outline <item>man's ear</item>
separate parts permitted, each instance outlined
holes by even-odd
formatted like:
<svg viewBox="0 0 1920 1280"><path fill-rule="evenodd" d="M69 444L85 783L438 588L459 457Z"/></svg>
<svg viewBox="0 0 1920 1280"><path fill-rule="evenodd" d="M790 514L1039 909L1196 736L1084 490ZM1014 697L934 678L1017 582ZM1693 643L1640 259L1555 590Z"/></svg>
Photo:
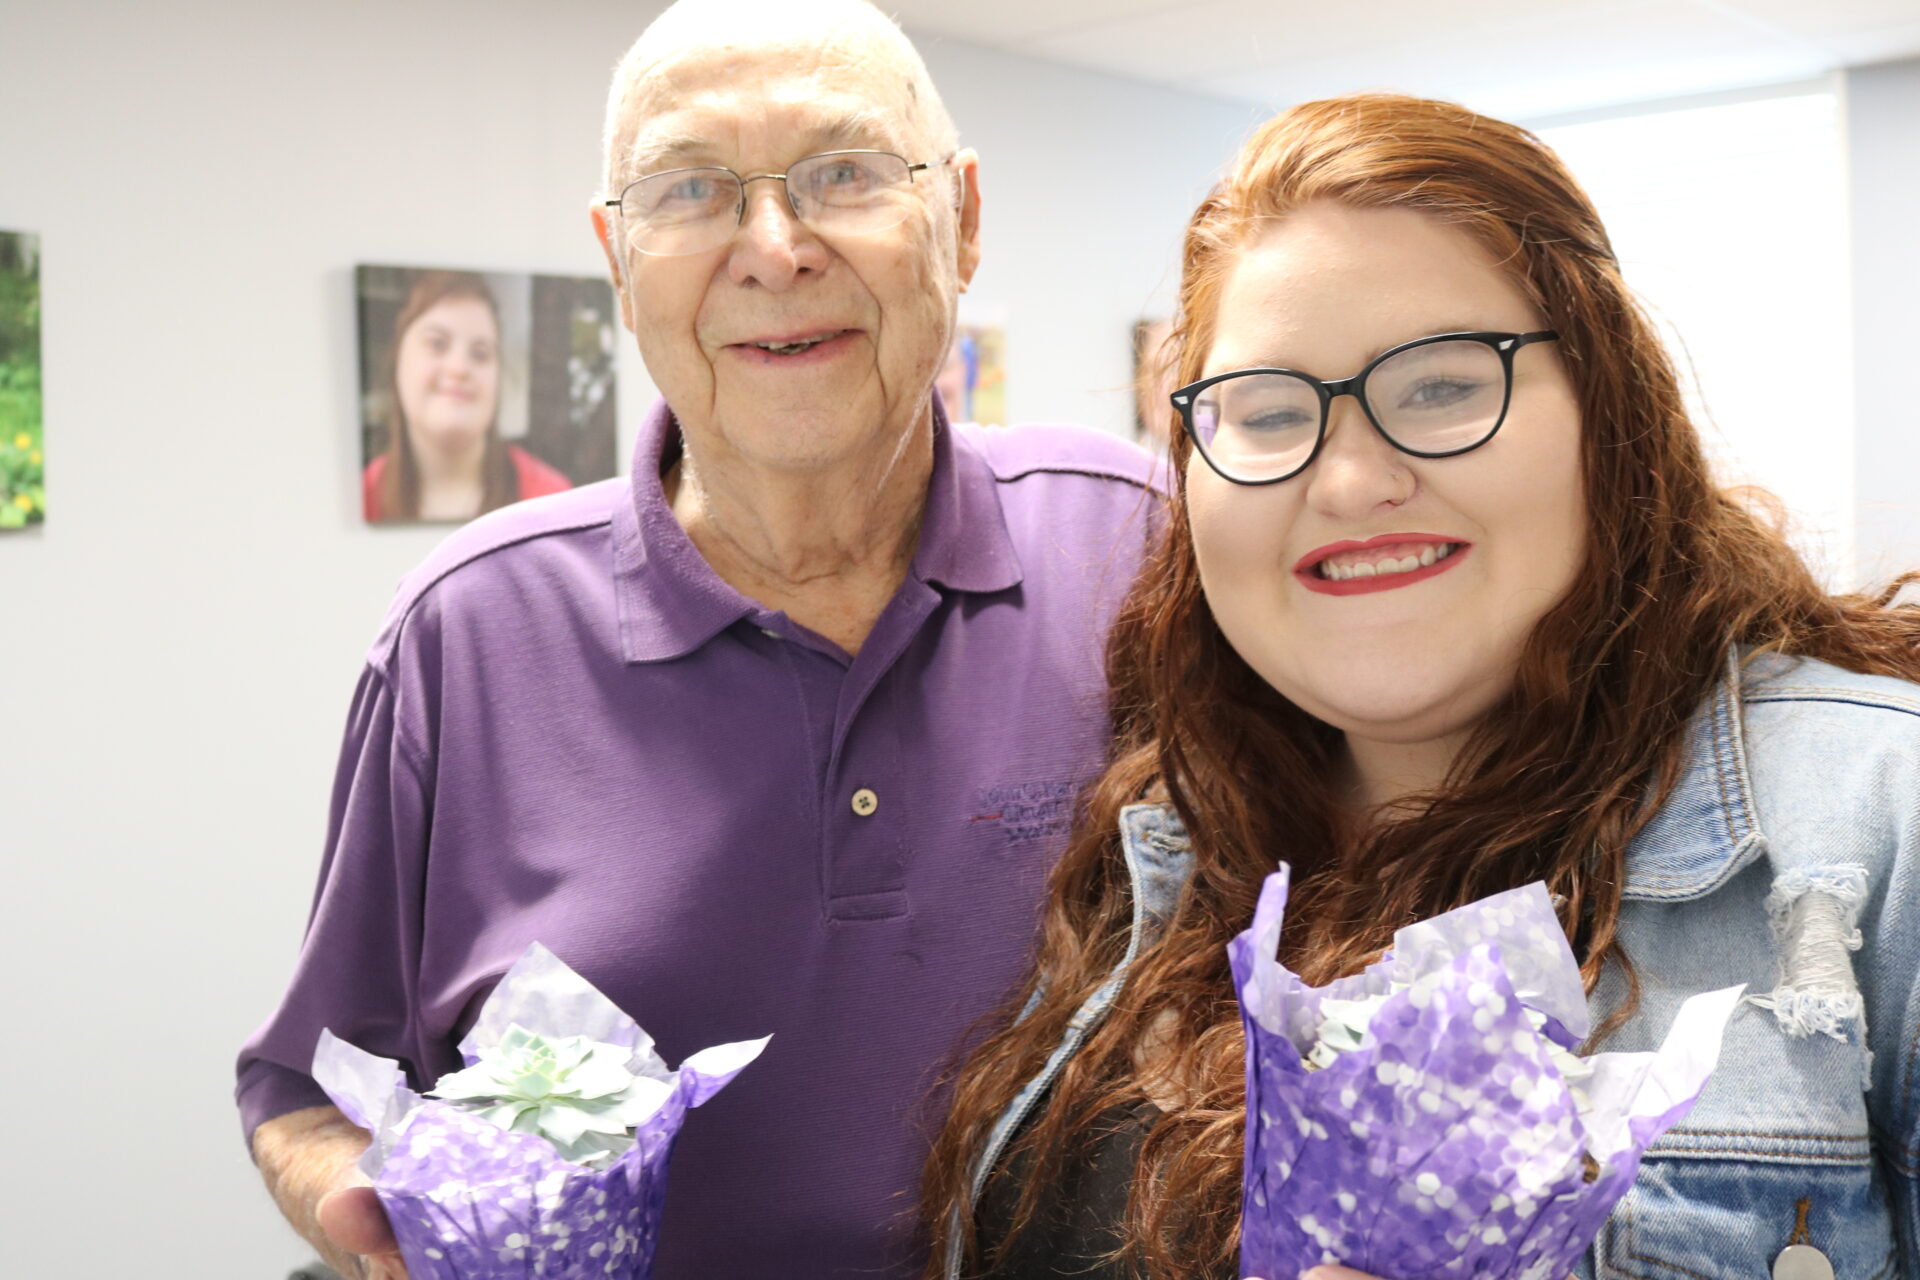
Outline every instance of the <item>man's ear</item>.
<svg viewBox="0 0 1920 1280"><path fill-rule="evenodd" d="M634 318L630 310L628 292L626 288L624 264L621 256L616 250L612 242L612 229L608 219L609 209L605 204L596 201L590 208L590 216L598 240L607 260L624 327L635 333Z"/></svg>
<svg viewBox="0 0 1920 1280"><path fill-rule="evenodd" d="M956 155L952 163L955 184L958 281L961 291L965 292L980 263L981 252L980 235L981 198L978 175L979 163L978 153L971 148L963 148Z"/></svg>

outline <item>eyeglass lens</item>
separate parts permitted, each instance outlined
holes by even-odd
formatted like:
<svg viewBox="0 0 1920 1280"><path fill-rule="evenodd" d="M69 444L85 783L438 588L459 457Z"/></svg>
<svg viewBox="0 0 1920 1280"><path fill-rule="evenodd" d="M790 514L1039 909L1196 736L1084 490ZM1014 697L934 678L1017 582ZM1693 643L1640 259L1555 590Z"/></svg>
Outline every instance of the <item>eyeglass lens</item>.
<svg viewBox="0 0 1920 1280"><path fill-rule="evenodd" d="M739 176L724 168L693 168L657 174L630 184L621 195L620 211L634 249L660 257L702 252L726 242L740 222L745 188ZM897 226L907 216L911 168L902 157L878 152L836 152L808 157L791 165L784 178L789 204L800 221L821 233L862 234Z"/></svg>
<svg viewBox="0 0 1920 1280"><path fill-rule="evenodd" d="M1462 340L1425 344L1395 354L1369 371L1359 391L1379 428L1399 447L1414 454L1441 455L1467 450L1484 441L1498 428L1508 395L1508 369L1500 354L1486 343ZM1205 390L1192 405L1192 421L1200 442L1214 464L1243 479L1264 479L1289 475L1307 464L1320 436L1324 411L1319 387L1302 377L1277 373L1253 373L1230 378Z"/></svg>

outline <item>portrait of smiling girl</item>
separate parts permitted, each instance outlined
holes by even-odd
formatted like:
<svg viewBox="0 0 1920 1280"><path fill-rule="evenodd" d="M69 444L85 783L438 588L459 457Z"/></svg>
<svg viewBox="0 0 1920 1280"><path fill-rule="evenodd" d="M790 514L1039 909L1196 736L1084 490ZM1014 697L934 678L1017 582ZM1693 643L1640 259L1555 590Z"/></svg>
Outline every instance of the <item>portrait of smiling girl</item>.
<svg viewBox="0 0 1920 1280"><path fill-rule="evenodd" d="M962 1069L922 1187L933 1277L1236 1276L1245 1052L1225 951L1279 860L1294 870L1280 960L1315 986L1364 967L1408 924L1530 881L1545 881L1582 969L1597 1027L1585 1051L1652 1049L1689 994L1745 983L1717 1071L1692 1113L1655 1145L1582 1266L1583 1276L1671 1280L1768 1275L1786 1252L1802 1276L1920 1276L1920 609L1824 589L1770 520L1713 481L1671 362L1626 286L1591 202L1531 133L1445 103L1372 94L1301 105L1262 127L1188 225L1175 341L1180 353L1172 459L1181 476L1160 554L1143 570L1109 644L1116 741L1052 879L1034 970Z"/></svg>
<svg viewBox="0 0 1920 1280"><path fill-rule="evenodd" d="M471 272L423 271L415 278L393 327L386 448L369 460L362 474L363 512L369 522L466 520L518 500L571 489L569 477L500 435L502 343L499 304L484 277Z"/></svg>

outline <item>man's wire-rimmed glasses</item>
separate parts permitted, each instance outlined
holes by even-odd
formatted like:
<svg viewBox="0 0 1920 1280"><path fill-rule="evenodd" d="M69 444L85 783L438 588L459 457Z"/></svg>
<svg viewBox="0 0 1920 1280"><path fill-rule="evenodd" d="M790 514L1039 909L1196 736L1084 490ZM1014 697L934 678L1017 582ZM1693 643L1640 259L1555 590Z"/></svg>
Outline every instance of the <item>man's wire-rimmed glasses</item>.
<svg viewBox="0 0 1920 1280"><path fill-rule="evenodd" d="M1511 400L1514 356L1522 347L1559 338L1553 330L1521 334L1477 331L1432 335L1384 351L1353 377L1330 381L1285 368L1250 368L1223 373L1177 389L1170 396L1193 443L1211 468L1226 480L1243 485L1272 484L1292 478L1311 464L1324 443L1333 398L1352 394L1376 430L1394 448L1418 458L1443 458L1465 453L1490 441L1503 423Z"/></svg>
<svg viewBox="0 0 1920 1280"><path fill-rule="evenodd" d="M914 163L896 154L874 150L841 150L812 155L792 163L785 172L742 176L727 167L711 166L673 169L643 177L627 185L618 197L604 202L619 211L628 245L650 256L682 256L714 249L727 241L744 220L747 184L765 179L782 181L790 210L799 222L822 234L868 234L888 229L906 220L911 208L909 191L916 173L950 164L957 152L933 161Z"/></svg>

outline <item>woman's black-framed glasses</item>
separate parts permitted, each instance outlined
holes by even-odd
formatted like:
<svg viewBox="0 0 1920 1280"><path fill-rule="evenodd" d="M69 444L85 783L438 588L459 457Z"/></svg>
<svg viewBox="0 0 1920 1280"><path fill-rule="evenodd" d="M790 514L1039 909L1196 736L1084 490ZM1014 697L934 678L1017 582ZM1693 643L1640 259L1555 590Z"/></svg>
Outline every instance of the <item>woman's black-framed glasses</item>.
<svg viewBox="0 0 1920 1280"><path fill-rule="evenodd" d="M843 150L810 155L791 164L786 172L743 176L728 168L715 166L674 169L646 176L626 185L618 198L603 202L619 211L627 241L634 250L652 256L683 256L713 249L730 239L744 218L746 185L756 181L779 180L785 188L787 202L797 221L823 234L865 234L888 229L905 220L911 210L908 194L915 173L948 165L958 152L933 161L914 163L896 154L874 150Z"/></svg>
<svg viewBox="0 0 1920 1280"><path fill-rule="evenodd" d="M1252 368L1223 373L1180 388L1170 396L1192 441L1209 466L1225 480L1246 486L1286 481L1309 467L1324 443L1333 398L1352 394L1376 430L1394 448L1418 458L1443 458L1465 453L1487 443L1502 426L1511 400L1514 354L1524 346L1558 339L1554 330L1527 333L1467 332L1432 335L1386 350L1353 377L1329 381L1284 368Z"/></svg>

